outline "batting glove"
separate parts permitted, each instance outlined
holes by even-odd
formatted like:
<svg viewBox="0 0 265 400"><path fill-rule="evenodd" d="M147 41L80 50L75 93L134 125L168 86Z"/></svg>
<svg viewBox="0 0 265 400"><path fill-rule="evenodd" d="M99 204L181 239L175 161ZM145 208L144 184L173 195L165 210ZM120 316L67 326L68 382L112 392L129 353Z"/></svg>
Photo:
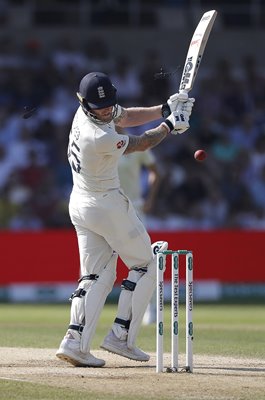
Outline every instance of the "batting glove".
<svg viewBox="0 0 265 400"><path fill-rule="evenodd" d="M178 111L173 111L169 116L164 122L167 126L170 134L181 134L183 133L190 127L189 122L189 116L187 112L183 111L184 112Z"/></svg>
<svg viewBox="0 0 265 400"><path fill-rule="evenodd" d="M177 111L187 112L190 117L195 100L194 98L189 98L187 93L176 93L169 97L169 98L166 103L162 105L162 117L167 118L172 112Z"/></svg>

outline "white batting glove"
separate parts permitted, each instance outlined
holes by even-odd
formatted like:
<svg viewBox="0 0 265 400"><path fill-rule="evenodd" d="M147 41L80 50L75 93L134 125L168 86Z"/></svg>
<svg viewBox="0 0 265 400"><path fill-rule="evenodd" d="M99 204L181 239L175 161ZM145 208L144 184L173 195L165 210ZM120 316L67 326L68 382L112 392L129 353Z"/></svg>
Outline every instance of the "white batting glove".
<svg viewBox="0 0 265 400"><path fill-rule="evenodd" d="M190 98L185 102L179 102L179 104L177 106L176 110L184 112L188 112L187 113L190 118L190 114L191 115L195 100L195 98Z"/></svg>
<svg viewBox="0 0 265 400"><path fill-rule="evenodd" d="M166 118L164 122L167 126L168 130L169 133L174 134L181 134L183 133L190 127L189 122L189 116L187 112L183 111L184 112L179 111L175 111L170 114L168 118Z"/></svg>
<svg viewBox="0 0 265 400"><path fill-rule="evenodd" d="M176 93L169 97L166 104L163 104L162 109L162 117L167 118L170 114L171 113L175 111L183 111L187 112L189 116L191 115L193 106L195 101L195 99L193 98L189 98L187 93Z"/></svg>

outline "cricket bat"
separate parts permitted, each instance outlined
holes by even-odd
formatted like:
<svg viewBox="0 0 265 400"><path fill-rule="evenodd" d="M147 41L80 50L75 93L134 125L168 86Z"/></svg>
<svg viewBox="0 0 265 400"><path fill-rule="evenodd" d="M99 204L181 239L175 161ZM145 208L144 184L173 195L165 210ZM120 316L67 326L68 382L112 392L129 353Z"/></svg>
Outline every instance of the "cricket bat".
<svg viewBox="0 0 265 400"><path fill-rule="evenodd" d="M207 42L217 14L217 10L212 10L204 13L201 18L195 30L191 40L186 58L180 83L179 88L179 93L188 93L193 87L194 83L201 61Z"/></svg>

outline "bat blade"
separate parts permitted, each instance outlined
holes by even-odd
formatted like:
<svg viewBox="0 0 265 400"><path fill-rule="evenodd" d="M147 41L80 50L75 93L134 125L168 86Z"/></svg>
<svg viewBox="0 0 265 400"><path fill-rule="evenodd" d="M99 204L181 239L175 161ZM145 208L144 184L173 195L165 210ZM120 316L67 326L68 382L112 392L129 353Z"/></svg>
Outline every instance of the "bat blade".
<svg viewBox="0 0 265 400"><path fill-rule="evenodd" d="M201 61L207 42L217 14L217 10L212 10L204 13L195 30L190 43L184 66L179 88L179 93L183 92L188 93L192 89Z"/></svg>

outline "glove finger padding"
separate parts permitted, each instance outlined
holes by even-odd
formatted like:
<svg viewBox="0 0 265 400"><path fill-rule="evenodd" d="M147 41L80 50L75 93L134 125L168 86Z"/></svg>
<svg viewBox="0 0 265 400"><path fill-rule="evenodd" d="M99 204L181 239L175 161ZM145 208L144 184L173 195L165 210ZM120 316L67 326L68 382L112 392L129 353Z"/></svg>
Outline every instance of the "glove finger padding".
<svg viewBox="0 0 265 400"><path fill-rule="evenodd" d="M170 96L168 100L168 104L171 103L184 102L188 101L189 97L188 99L188 94L184 92L182 93L176 93Z"/></svg>
<svg viewBox="0 0 265 400"><path fill-rule="evenodd" d="M184 112L185 111L188 115L189 116L191 115L193 106L194 106L195 99L193 98L189 98L188 101L181 103L179 103L178 107L178 111Z"/></svg>
<svg viewBox="0 0 265 400"><path fill-rule="evenodd" d="M185 111L189 113L189 115L191 114L193 105L194 105L195 99L193 98L189 98L187 93L176 93L172 95L171 95L167 101L167 103L163 104L162 109L162 117L167 118L170 114L171 113L175 111Z"/></svg>

